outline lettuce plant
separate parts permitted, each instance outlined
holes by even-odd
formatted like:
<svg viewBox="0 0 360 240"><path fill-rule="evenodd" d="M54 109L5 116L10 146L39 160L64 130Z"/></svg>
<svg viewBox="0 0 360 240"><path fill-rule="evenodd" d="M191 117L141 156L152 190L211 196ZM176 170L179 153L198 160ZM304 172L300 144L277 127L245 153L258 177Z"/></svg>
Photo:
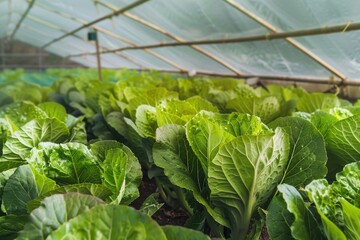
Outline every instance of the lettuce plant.
<svg viewBox="0 0 360 240"><path fill-rule="evenodd" d="M200 112L189 121L186 126L186 138L184 127L176 125L166 125L158 129L156 142L153 151L155 164L164 169L165 174L173 184L190 191L197 202L203 205L205 211L217 222L221 225L230 228L232 239L244 239L254 211L268 200L281 180L288 157L290 146L288 136L283 129L278 128L272 133L257 117L243 114L236 114L224 115L208 112Z"/></svg>
<svg viewBox="0 0 360 240"><path fill-rule="evenodd" d="M293 186L285 184L278 185L279 195L273 199L268 210L267 219L267 225L271 238L276 240L291 239L360 239L360 227L359 223L360 211L360 197L359 193L360 185L360 162L355 162L345 166L343 170L336 175L336 180L330 185L326 179L318 179L313 181L304 188L309 198L301 195Z"/></svg>

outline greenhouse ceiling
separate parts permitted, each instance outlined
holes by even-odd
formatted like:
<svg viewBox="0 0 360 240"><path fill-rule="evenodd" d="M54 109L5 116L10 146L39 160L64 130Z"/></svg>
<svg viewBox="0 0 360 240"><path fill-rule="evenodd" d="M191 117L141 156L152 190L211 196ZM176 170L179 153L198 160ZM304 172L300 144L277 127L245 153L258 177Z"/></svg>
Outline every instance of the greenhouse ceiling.
<svg viewBox="0 0 360 240"><path fill-rule="evenodd" d="M138 1L130 0L0 0L0 38L10 40L15 39L41 48L52 53L65 57L89 67L96 67L96 59L94 43L87 41L87 33L92 29L98 31L102 65L107 68L154 69L164 71L197 73L244 77L256 77L286 79L303 79L309 81L330 81L349 82L360 81L360 30L360 1L356 0L302 0L142 0Z"/></svg>

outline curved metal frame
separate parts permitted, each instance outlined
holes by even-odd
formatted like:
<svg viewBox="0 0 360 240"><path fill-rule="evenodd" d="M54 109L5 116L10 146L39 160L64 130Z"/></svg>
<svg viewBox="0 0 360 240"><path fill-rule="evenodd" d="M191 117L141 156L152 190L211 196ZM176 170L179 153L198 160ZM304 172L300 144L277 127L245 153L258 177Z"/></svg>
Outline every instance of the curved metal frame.
<svg viewBox="0 0 360 240"><path fill-rule="evenodd" d="M112 13L106 15L89 22L83 20L65 13L62 13L54 9L48 8L35 0L25 0L28 4L28 6L17 23L10 35L10 39L14 38L21 27L26 18L35 19L30 13L33 6L39 6L50 12L72 20L82 24L83 25L70 31L58 28L56 29L65 33L61 36L53 39L40 47L44 49L61 40L69 36L73 36L84 41L84 39L76 35L77 32L87 27L91 27L106 35L121 41L129 45L125 47L116 49L108 49L103 47L102 53L113 53L142 68L146 67L134 61L131 57L117 52L126 51L124 50L140 49L156 57L182 72L187 72L187 70L170 60L151 50L151 48L171 47L180 46L188 46L198 52L228 69L239 77L247 77L237 69L215 55L200 47L199 45L218 44L226 44L238 42L259 41L275 39L284 39L297 49L326 69L341 80L340 83L347 81L347 77L342 72L335 68L291 37L307 36L345 31L349 31L360 30L360 23L348 23L334 26L310 29L305 29L289 32L282 32L270 23L233 0L223 0L223 1L272 32L265 35L248 36L231 39L221 39L197 41L186 41L179 37L170 33L156 25L128 12L128 11L150 0L139 0L120 9L105 2L105 0L96 0L93 4L100 4L112 10ZM100 22L118 15L122 15L154 30L176 41L174 42L162 43L147 45L138 45L123 37L114 33L95 25ZM70 55L67 57L72 57L95 54L92 52L86 52L79 54ZM41 24L45 24L43 20L37 19ZM218 74L221 76L227 76L227 74ZM271 78L271 76L257 76L260 77L267 77ZM281 78L286 78L290 79L290 77L285 76Z"/></svg>

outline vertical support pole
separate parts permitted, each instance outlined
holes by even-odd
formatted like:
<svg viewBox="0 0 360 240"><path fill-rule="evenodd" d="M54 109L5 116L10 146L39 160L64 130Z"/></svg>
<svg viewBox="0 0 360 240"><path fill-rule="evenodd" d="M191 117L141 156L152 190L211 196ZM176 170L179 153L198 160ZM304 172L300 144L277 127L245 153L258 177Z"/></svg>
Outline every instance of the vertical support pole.
<svg viewBox="0 0 360 240"><path fill-rule="evenodd" d="M95 31L95 37L96 53L97 62L98 76L100 81L103 81L102 72L101 61L100 50L99 41L98 37L97 30L93 30Z"/></svg>
<svg viewBox="0 0 360 240"><path fill-rule="evenodd" d="M41 57L42 53L41 49L39 49L37 50L38 58L38 71L41 72L39 71L43 70L42 63L42 55Z"/></svg>

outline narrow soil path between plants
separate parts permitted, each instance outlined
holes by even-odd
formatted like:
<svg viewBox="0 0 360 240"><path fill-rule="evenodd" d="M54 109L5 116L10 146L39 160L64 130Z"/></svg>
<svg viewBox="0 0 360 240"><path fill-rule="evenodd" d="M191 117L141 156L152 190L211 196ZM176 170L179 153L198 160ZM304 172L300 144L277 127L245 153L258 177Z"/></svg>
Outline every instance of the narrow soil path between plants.
<svg viewBox="0 0 360 240"><path fill-rule="evenodd" d="M174 209L169 206L165 204L151 217L156 221L157 221L159 225L173 225L184 226L185 223L189 216L186 211L180 208L178 209ZM131 206L137 209L139 209L146 198L157 190L157 187L154 179L150 180L147 175L143 170L143 179L139 187L140 197L133 202ZM161 203L163 202L161 198L157 199Z"/></svg>

